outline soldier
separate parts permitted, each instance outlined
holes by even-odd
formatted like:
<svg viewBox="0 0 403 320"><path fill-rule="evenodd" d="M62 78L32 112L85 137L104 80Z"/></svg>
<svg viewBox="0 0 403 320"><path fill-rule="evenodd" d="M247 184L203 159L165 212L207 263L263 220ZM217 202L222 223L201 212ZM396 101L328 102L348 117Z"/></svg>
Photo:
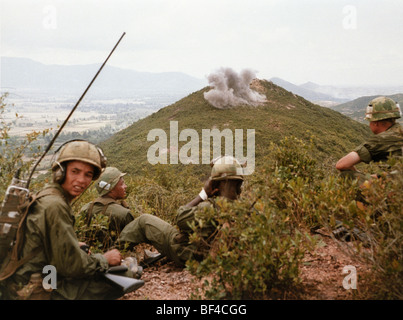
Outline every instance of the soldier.
<svg viewBox="0 0 403 320"><path fill-rule="evenodd" d="M383 97L379 97L372 100L369 104L366 110L366 118L369 122L370 129L375 135L359 146L354 150L339 160L336 164L336 169L340 170L343 175L358 178L360 183L362 183L369 178L356 170L355 165L361 162L368 163L372 161L378 162L387 160L389 156L401 156L403 145L403 130L400 124L395 121L402 116L399 105L389 98Z"/></svg>
<svg viewBox="0 0 403 320"><path fill-rule="evenodd" d="M81 213L86 216L86 223L89 226L93 217L101 214L109 217L109 227L108 234L103 236L100 240L104 242L107 242L106 238L111 240L109 244L110 245L117 239L122 229L130 222L134 219L134 217L124 199L126 198L126 190L127 186L123 177L127 174L120 172L116 167L107 167L96 182L96 188L100 197L87 204L81 209Z"/></svg>
<svg viewBox="0 0 403 320"><path fill-rule="evenodd" d="M103 254L88 254L81 249L73 227L74 223L74 217L70 204L72 200L86 190L92 180L97 179L105 167L106 161L101 149L86 141L69 141L60 148L52 165L53 183L45 187L39 194L27 217L25 234L22 251L22 258L29 256L34 253L33 257L22 265L11 277L6 280L6 298L11 299L114 299L122 296L121 290L115 287L99 274L106 271L110 266L120 266L122 256L116 248ZM40 280L38 287L33 287L34 279L41 279L43 268L49 264L56 269L57 285L51 292L46 292L41 285ZM139 287L144 283L140 280Z"/></svg>
<svg viewBox="0 0 403 320"><path fill-rule="evenodd" d="M375 135L359 146L353 151L342 158L337 162L336 167L344 176L352 178L357 178L360 185L363 185L365 182L378 177L375 175L364 174L356 170L355 165L361 162L368 163L372 161L376 162L387 161L389 156L402 156L403 142L403 130L400 124L396 123L396 119L401 118L401 113L399 105L389 98L383 97L379 97L372 100L369 104L366 110L366 118L369 122L370 129ZM357 228L353 228L352 232L348 231L341 221L336 220L336 230L333 230L333 234L336 238L345 240L353 238L357 238L364 241L364 246L367 241L367 236ZM362 201L359 194L358 198Z"/></svg>
<svg viewBox="0 0 403 320"><path fill-rule="evenodd" d="M192 258L201 259L203 255L198 244L189 242L189 236L192 231L189 224L194 221L198 211L202 211L205 208L217 208L214 196L223 197L229 200L234 200L238 198L241 192L241 186L243 182L243 169L238 160L232 157L226 156L218 159L212 162L212 170L210 178L207 180L201 192L192 201L178 209L176 220L176 226L173 226L159 218L148 214L144 214L137 218L126 226L123 230L120 237L120 241L126 241L134 244L145 243L152 244L159 252L175 262L179 266L184 266L187 260ZM215 232L216 228L212 225L204 225L203 228L197 226L204 239L208 239Z"/></svg>

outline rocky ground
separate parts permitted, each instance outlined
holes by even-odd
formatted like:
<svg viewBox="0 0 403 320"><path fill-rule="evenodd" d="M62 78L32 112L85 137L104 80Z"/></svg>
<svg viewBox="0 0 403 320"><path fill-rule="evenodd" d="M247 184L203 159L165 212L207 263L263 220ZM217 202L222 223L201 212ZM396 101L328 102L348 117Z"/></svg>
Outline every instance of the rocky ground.
<svg viewBox="0 0 403 320"><path fill-rule="evenodd" d="M284 299L327 300L341 300L360 299L361 293L366 288L365 276L369 274L369 268L352 255L346 251L351 244L334 240L324 235L319 235L322 241L322 245L318 246L314 251L306 254L301 269L302 287L298 297L291 295L282 297ZM145 281L145 285L136 291L125 295L122 300L184 300L191 299L197 288L201 287L201 281L194 277L185 269L176 267L171 261L167 263L158 263L154 266L145 269L141 279ZM344 266L350 266L355 267L358 277L356 290L351 289L347 290L343 287L343 279L351 273L342 274Z"/></svg>

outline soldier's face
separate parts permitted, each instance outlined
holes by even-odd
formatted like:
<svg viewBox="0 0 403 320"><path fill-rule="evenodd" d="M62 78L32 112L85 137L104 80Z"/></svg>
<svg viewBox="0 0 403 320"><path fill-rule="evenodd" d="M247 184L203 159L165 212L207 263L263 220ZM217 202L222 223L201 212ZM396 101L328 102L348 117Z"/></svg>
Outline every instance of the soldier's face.
<svg viewBox="0 0 403 320"><path fill-rule="evenodd" d="M119 181L112 191L109 194L112 198L117 199L124 199L126 196L126 192L127 186L125 183L124 179L121 177Z"/></svg>
<svg viewBox="0 0 403 320"><path fill-rule="evenodd" d="M94 175L94 167L91 165L81 161L71 161L67 163L65 180L60 186L73 198L79 196L88 187L92 180Z"/></svg>
<svg viewBox="0 0 403 320"><path fill-rule="evenodd" d="M231 180L221 180L218 186L219 191L219 195L227 198L231 200L235 200L240 196L241 192L242 181L240 180L236 180L231 179Z"/></svg>
<svg viewBox="0 0 403 320"><path fill-rule="evenodd" d="M369 124L369 126L371 130L374 134L375 134L379 133L377 131L377 123L373 121L372 120Z"/></svg>

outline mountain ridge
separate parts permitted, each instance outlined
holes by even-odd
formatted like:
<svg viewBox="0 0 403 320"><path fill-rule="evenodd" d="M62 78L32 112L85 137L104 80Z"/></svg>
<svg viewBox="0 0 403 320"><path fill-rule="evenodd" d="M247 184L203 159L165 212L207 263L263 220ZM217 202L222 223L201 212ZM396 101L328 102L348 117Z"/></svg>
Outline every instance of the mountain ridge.
<svg viewBox="0 0 403 320"><path fill-rule="evenodd" d="M298 85L292 83L277 77L270 78L270 80L288 90L299 95L312 102L324 106L328 106L332 108L339 104L346 103L364 96L386 96L403 93L403 86L344 86L322 85L311 81Z"/></svg>
<svg viewBox="0 0 403 320"><path fill-rule="evenodd" d="M308 82L304 84L299 86L287 81L277 77L274 77L269 80L287 90L292 92L312 102L326 101L343 102L347 101L344 99L336 98L330 95L319 92L314 91L314 88L321 87L315 83L315 87L306 84L314 84L313 82Z"/></svg>
<svg viewBox="0 0 403 320"><path fill-rule="evenodd" d="M44 64L28 58L23 58L1 57L1 81L2 91L6 88L23 88L36 89L56 94L63 93L69 93L82 90L82 88L86 87L101 66L101 63L97 63L81 65L70 65ZM91 90L95 95L114 95L127 96L139 94L179 93L186 94L194 91L207 84L206 80L196 78L180 72L163 72L159 73L143 72L106 65L99 75Z"/></svg>

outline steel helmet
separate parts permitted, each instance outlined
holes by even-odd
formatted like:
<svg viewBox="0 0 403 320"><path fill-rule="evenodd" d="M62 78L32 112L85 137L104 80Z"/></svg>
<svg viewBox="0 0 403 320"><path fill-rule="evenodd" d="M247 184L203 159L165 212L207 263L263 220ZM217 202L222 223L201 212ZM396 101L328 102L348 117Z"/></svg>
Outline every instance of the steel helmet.
<svg viewBox="0 0 403 320"><path fill-rule="evenodd" d="M93 165L95 169L93 180L96 180L100 175L102 171L106 166L106 158L100 148L89 142L84 140L72 140L64 144L58 149L56 153L56 157L52 164L52 171L55 172L61 170L64 176L64 170L62 164L69 161L82 161L89 164ZM62 179L65 177L63 176L57 178Z"/></svg>
<svg viewBox="0 0 403 320"><path fill-rule="evenodd" d="M96 188L100 196L102 196L106 194L114 188L118 183L121 177L123 177L127 173L123 173L116 168L114 167L107 167L96 182Z"/></svg>
<svg viewBox="0 0 403 320"><path fill-rule="evenodd" d="M212 169L210 178L217 181L227 179L231 179L244 180L243 175L243 168L239 161L235 158L231 156L222 156L215 159L211 162Z"/></svg>
<svg viewBox="0 0 403 320"><path fill-rule="evenodd" d="M365 119L369 121L377 121L387 119L396 119L401 117L401 112L399 104L398 104L391 99L386 97L381 96L376 98L371 101L367 107L366 111L366 115Z"/></svg>

